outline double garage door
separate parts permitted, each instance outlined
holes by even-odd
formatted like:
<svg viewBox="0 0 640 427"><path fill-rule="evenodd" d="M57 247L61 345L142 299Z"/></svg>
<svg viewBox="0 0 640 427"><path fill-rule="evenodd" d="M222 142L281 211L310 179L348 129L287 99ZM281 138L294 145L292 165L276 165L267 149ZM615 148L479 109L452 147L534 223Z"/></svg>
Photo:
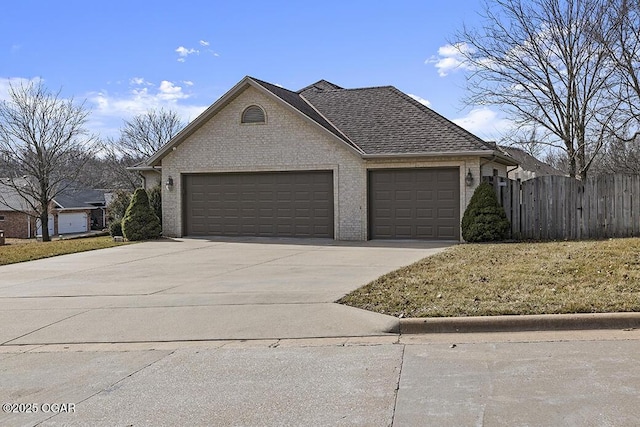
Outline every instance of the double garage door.
<svg viewBox="0 0 640 427"><path fill-rule="evenodd" d="M184 234L195 236L254 236L277 237L319 237L332 238L334 234L333 175L331 171L200 174L184 175ZM368 209L369 239L401 239L458 240L460 235L460 176L458 168L411 169L375 170L369 172Z"/></svg>
<svg viewBox="0 0 640 427"><path fill-rule="evenodd" d="M299 172L201 174L187 175L184 178L184 214L185 234L196 236L253 236L276 237L333 237L333 173L329 171L307 171Z"/></svg>

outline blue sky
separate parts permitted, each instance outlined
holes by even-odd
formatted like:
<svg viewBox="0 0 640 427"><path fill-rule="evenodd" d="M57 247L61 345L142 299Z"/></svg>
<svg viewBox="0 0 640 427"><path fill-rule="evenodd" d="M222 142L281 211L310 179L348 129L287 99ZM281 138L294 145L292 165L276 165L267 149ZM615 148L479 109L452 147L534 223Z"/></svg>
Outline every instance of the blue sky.
<svg viewBox="0 0 640 427"><path fill-rule="evenodd" d="M486 139L498 139L508 123L496 112L483 107L463 107L464 75L447 44L462 24L473 25L477 23L482 0L414 1L399 0L392 2L352 1L297 2L293 1L190 1L176 2L154 1L63 1L59 2L23 0L6 4L0 18L0 98L5 98L8 80L41 78L49 89L85 102L91 110L90 129L103 136L116 136L123 120L152 108L164 107L176 110L185 121L190 121L245 76L250 75L295 91L322 78L346 88L390 85L424 100L436 111Z"/></svg>

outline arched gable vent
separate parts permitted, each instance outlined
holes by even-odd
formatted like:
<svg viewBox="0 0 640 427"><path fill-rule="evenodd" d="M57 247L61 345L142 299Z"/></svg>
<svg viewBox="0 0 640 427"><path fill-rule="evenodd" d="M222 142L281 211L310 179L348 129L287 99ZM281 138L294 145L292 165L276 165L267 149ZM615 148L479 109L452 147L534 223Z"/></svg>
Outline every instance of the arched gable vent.
<svg viewBox="0 0 640 427"><path fill-rule="evenodd" d="M242 114L241 123L265 123L266 119L264 110L260 107L256 105L251 105L244 110Z"/></svg>

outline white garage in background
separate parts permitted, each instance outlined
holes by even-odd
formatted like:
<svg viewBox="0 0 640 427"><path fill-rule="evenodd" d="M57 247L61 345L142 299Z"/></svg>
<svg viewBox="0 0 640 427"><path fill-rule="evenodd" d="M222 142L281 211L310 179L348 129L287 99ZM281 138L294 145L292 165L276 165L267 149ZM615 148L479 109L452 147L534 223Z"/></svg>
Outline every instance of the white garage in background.
<svg viewBox="0 0 640 427"><path fill-rule="evenodd" d="M53 215L49 213L48 218L48 226L49 234L50 236L54 235L55 226L54 223L55 220ZM42 230L41 223L40 219L36 219L36 234L38 235L42 235Z"/></svg>
<svg viewBox="0 0 640 427"><path fill-rule="evenodd" d="M84 212L60 212L58 215L58 234L62 234L81 233L88 231L88 226L87 213L83 211Z"/></svg>

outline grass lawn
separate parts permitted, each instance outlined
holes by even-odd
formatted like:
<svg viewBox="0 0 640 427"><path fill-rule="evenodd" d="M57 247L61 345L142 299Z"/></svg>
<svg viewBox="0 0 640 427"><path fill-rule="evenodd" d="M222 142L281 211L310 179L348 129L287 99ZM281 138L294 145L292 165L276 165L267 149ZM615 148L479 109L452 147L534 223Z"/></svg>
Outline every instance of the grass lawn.
<svg viewBox="0 0 640 427"><path fill-rule="evenodd" d="M116 243L108 236L63 240L57 240L49 242L37 242L33 240L29 240L7 239L7 244L0 247L0 265L4 265L67 254L124 245L129 243Z"/></svg>
<svg viewBox="0 0 640 427"><path fill-rule="evenodd" d="M614 312L640 311L640 238L599 241L536 243L465 244L452 247L441 253L390 273L342 298L339 303L399 317L432 317Z"/></svg>

